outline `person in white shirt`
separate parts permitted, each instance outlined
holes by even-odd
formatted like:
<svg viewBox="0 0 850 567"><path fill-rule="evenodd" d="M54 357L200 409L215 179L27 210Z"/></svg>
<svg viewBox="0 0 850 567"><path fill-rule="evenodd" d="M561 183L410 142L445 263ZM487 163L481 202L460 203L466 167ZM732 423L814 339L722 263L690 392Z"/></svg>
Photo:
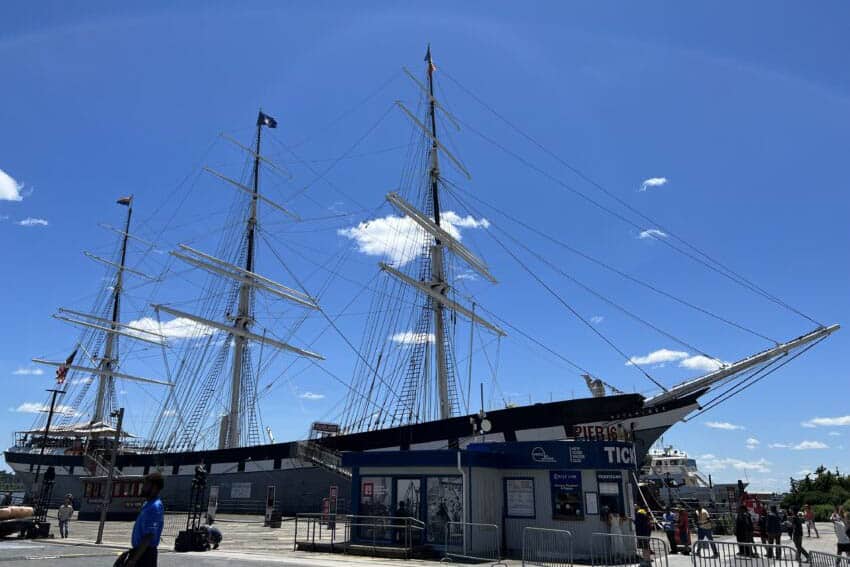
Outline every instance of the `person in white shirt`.
<svg viewBox="0 0 850 567"><path fill-rule="evenodd" d="M840 512L833 515L838 517L833 520L833 526L836 534L837 542L837 550L836 555L840 556L844 554L850 557L850 535L846 521L846 520L850 519L850 515L846 515L846 513L842 519Z"/></svg>
<svg viewBox="0 0 850 567"><path fill-rule="evenodd" d="M69 523L74 511L72 499L71 495L67 495L64 502L60 507L58 511L58 523L61 538L67 538L69 534Z"/></svg>

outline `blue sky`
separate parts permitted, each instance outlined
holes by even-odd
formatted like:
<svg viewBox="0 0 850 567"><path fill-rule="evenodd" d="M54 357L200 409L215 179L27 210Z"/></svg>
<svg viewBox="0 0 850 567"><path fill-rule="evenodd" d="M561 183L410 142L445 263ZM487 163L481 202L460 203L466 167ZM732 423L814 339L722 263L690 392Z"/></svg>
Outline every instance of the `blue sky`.
<svg viewBox="0 0 850 567"><path fill-rule="evenodd" d="M596 190L518 136L466 94L473 92L541 143L631 205L819 321L844 323L850 313L847 227L850 208L845 150L850 144L850 78L847 4L730 3L683 7L680 3L536 4L531 10L506 3L262 3L148 3L133 6L110 3L4 3L0 50L4 86L0 92L0 169L13 180L0 176L0 285L6 318L0 362L4 391L0 428L11 442L11 431L29 425L33 416L16 410L28 402L40 403L51 376L26 374L31 356L65 356L76 335L50 316L58 306L87 308L104 272L80 254L83 248L110 255L114 236L97 225L122 222L114 197L135 193L139 233L168 249L189 237L202 241L218 228L232 195L196 172L205 163L237 173L239 162L216 137L222 130L246 142L259 105L277 118L281 126L273 135L322 169L357 143L355 159L342 160L291 203L307 218L334 210L353 213L342 222L319 224L316 232L277 227L295 249L351 251L345 274L362 283L374 277L377 258L360 254L338 230L389 212L382 195L398 184L410 130L402 114L388 109L395 99L416 103L417 91L399 70L403 64L420 73L425 44L433 43L441 100L471 128L452 133L451 146L473 173L466 189L523 220L646 280L772 337L787 339L809 330L813 324L732 284L582 201L483 140L475 131L494 138L557 178L597 198ZM781 488L789 476L822 463L849 470L850 417L804 428L803 421L848 416L850 338L845 330L739 397L691 422L675 426L665 439L696 456L717 479L749 478L758 487ZM464 241L488 260L501 284L469 283L469 288L486 306L624 390L648 392L652 386L548 296L479 229L462 229ZM713 356L732 361L768 345L758 340L662 300L523 232L496 214L486 214L491 223L521 236L572 275ZM509 337L502 346L497 389L489 388L488 405L498 406L504 398L539 401L585 394L576 373ZM344 391L325 374L308 369L274 390L264 402L263 418L279 440L303 435L309 422L331 414ZM695 353L639 325L540 265L536 266L566 298L632 357L664 349ZM330 371L350 376L354 357L341 341L319 341ZM667 385L695 375L678 357L648 368ZM315 176L296 167L292 184L274 182L270 195L287 199ZM355 288L340 282L325 297L330 312L346 303ZM154 292L141 291L128 307L128 316L141 316ZM358 341L363 318L349 317L340 326ZM163 286L170 298L186 298L190 288L180 282ZM668 180L641 192L642 181L653 177ZM141 267L157 270L163 261L149 257ZM482 376L489 374L482 360L473 359ZM147 414L129 420L144 429ZM377 215L355 214L365 206Z"/></svg>

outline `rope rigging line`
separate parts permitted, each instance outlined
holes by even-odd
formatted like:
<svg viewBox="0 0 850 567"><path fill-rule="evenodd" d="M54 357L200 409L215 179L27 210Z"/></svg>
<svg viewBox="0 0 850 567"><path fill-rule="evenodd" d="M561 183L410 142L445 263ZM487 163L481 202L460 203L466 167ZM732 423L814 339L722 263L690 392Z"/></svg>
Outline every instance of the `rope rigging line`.
<svg viewBox="0 0 850 567"><path fill-rule="evenodd" d="M536 146L542 151L572 171L582 179L596 188L645 221L651 223L651 227L643 227L631 220L536 166L526 159L481 132L459 118L458 122L484 140L510 155L528 167L597 207L640 231L650 228L658 228L693 251L693 254L674 245L666 239L653 236L658 241L758 295L800 316L823 328L823 324L785 302L731 269L641 212L564 160L520 129L466 88L447 72L442 72L462 90L528 141Z"/></svg>
<svg viewBox="0 0 850 567"><path fill-rule="evenodd" d="M771 362L776 362L782 360L781 364L771 369L765 374L754 380L752 380L755 376L749 378L747 384L739 384L739 390L725 393L723 399L717 399L722 396L713 399L711 404L692 416L688 417L685 421L689 421L703 414L754 385L780 369L818 344L823 341L827 337L822 337L786 359L780 358L775 359ZM761 370L765 370L768 367L766 366Z"/></svg>
<svg viewBox="0 0 850 567"><path fill-rule="evenodd" d="M775 344L781 344L778 340L767 336L741 324L726 318L698 305L688 301L636 277L582 251L567 243L552 236L517 218L513 215L473 194L454 182L446 181L451 186L449 190L454 194L454 189L462 192L465 196L494 211L506 219L590 262L618 275L623 278L687 307L747 333Z"/></svg>
<svg viewBox="0 0 850 567"><path fill-rule="evenodd" d="M503 229L496 226L495 228L518 246L549 267L554 271L583 289L589 293L633 319L675 342L708 358L716 359L716 357L709 355L705 351L674 335L662 329L598 292L563 270L559 267L512 236Z"/></svg>
<svg viewBox="0 0 850 567"><path fill-rule="evenodd" d="M355 141L344 153L339 156L326 168L320 173L306 160L297 155L292 148L284 143L275 136L268 137L280 146L313 173L316 177L301 188L293 193L286 201L290 202L305 192L309 188L320 181L324 181L333 189L352 201L361 208L367 208L339 188L327 178L327 175L344 159L352 152L367 138L372 134L390 113L395 105L390 105L378 119L359 137Z"/></svg>
<svg viewBox="0 0 850 567"><path fill-rule="evenodd" d="M640 365L633 362L629 356L616 345L613 341L600 331L541 278L497 237L493 234L490 234L494 241L527 273L542 287L587 327L607 344L616 352L626 360L629 365L634 367L653 383L664 391L668 391L666 387L664 386L653 377ZM456 198L463 203L459 197L455 195Z"/></svg>
<svg viewBox="0 0 850 567"><path fill-rule="evenodd" d="M338 123L352 113L373 99L397 79L401 76L397 69L391 73L389 77L373 91L353 105L342 112L325 125L316 129L307 137L296 143L291 146L293 149L304 145L311 140L315 135L326 131Z"/></svg>
<svg viewBox="0 0 850 567"><path fill-rule="evenodd" d="M318 310L334 330L362 361L368 365L371 370L372 368L364 356L354 345L336 324L335 320L328 315L321 306L318 306ZM270 244L262 231L260 235L269 247L275 257L304 293L308 293L306 289L297 276L290 269L284 261ZM375 370L377 378L395 395L398 396L391 386L384 381L383 377L378 374Z"/></svg>

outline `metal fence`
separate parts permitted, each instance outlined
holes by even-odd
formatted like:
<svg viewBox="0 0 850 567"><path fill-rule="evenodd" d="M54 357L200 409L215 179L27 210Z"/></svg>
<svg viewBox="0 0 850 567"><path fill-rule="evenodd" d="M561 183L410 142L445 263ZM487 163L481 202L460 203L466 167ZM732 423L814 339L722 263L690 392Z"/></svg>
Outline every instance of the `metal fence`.
<svg viewBox="0 0 850 567"><path fill-rule="evenodd" d="M701 540L695 543L691 553L693 567L721 567L734 565L752 567L797 567L798 563L796 548L784 545L773 545L758 543L742 543L738 542Z"/></svg>
<svg viewBox="0 0 850 567"><path fill-rule="evenodd" d="M522 558L522 565L545 567L571 567L573 563L573 534L566 530L526 527L523 531Z"/></svg>
<svg viewBox="0 0 850 567"><path fill-rule="evenodd" d="M446 526L446 531L444 555L446 559L460 559L469 561L492 562L499 562L501 558L499 527L494 524L459 522L449 521Z"/></svg>
<svg viewBox="0 0 850 567"><path fill-rule="evenodd" d="M656 537L639 537L634 535L622 534L593 533L591 537L591 556L593 565L654 565L658 567L668 567L668 549L665 541Z"/></svg>
<svg viewBox="0 0 850 567"><path fill-rule="evenodd" d="M411 517L366 516L343 514L302 513L295 516L294 523L294 549L318 551L337 551L348 552L353 545L359 548L370 548L374 554L380 549L397 551L407 557L411 556L416 548L421 545L426 524Z"/></svg>
<svg viewBox="0 0 850 567"><path fill-rule="evenodd" d="M837 555L823 552L813 551L809 551L811 567L850 567L850 556L844 555Z"/></svg>

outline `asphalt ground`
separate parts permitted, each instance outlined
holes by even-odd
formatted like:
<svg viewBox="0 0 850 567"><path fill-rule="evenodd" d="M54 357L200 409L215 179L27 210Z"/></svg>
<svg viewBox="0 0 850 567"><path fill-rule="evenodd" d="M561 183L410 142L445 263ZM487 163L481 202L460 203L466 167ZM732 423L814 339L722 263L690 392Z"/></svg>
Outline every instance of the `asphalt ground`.
<svg viewBox="0 0 850 567"><path fill-rule="evenodd" d="M260 517L224 517L219 524L225 538L220 549L202 553L176 553L171 550L173 543L164 539L160 550L159 565L166 567L183 566L222 567L254 567L287 565L309 567L331 567L343 565L368 565L377 567L406 566L411 567L424 566L437 567L436 561L376 559L367 557L292 551L292 530L285 521L283 529L262 528ZM41 566L88 567L111 566L117 557L129 544L129 534L132 527L132 522L111 522L107 524L105 544L98 546L93 543L97 530L97 522L75 522L71 526L72 539L27 540L15 538L0 540L0 567L13 566L30 567ZM830 523L817 524L821 538L804 537L803 544L805 549L835 553L836 536ZM692 558L681 555L670 555L667 565L655 561L656 567L693 567ZM767 561L735 558L727 565L717 567L770 567ZM505 565L520 566L522 561L506 561ZM729 537L718 537L716 541L734 541ZM790 545L790 540L785 538L782 545ZM702 567L713 567L705 562ZM663 538L663 533L654 534Z"/></svg>

